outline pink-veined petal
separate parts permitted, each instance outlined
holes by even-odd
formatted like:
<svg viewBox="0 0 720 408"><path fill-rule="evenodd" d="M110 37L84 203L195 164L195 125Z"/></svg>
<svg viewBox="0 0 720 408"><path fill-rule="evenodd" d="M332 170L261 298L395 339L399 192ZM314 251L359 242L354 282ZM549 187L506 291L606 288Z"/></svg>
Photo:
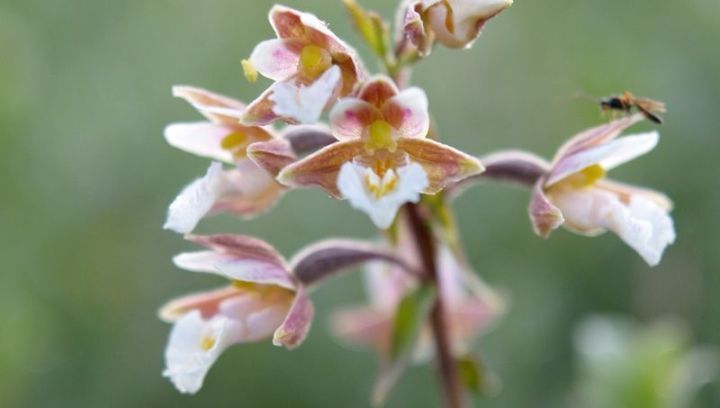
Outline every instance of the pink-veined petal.
<svg viewBox="0 0 720 408"><path fill-rule="evenodd" d="M656 146L660 135L654 131L646 133L622 137L578 152L574 154L566 156L556 163L548 177L545 187L548 187L575 173L580 171L592 165L599 165L605 170L609 170L619 165L631 160L648 152Z"/></svg>
<svg viewBox="0 0 720 408"><path fill-rule="evenodd" d="M369 125L375 121L382 118L380 111L374 106L363 100L355 98L346 98L340 100L334 107L330 114L330 124L333 135L341 140L354 139L360 139Z"/></svg>
<svg viewBox="0 0 720 408"><path fill-rule="evenodd" d="M542 178L534 185L530 203L528 209L534 232L538 235L544 238L548 237L552 231L556 229L565 222L562 211L553 205L543 191L544 178Z"/></svg>
<svg viewBox="0 0 720 408"><path fill-rule="evenodd" d="M233 163L234 159L233 154L228 150L223 148L221 144L224 138L235 131L237 129L226 125L217 124L209 122L195 122L193 123L180 123L172 124L166 127L164 133L166 141L172 146L189 153L229 163Z"/></svg>
<svg viewBox="0 0 720 408"><path fill-rule="evenodd" d="M447 145L427 139L401 138L398 142L398 149L404 151L410 156L410 160L421 165L427 174L429 184L423 192L427 194L435 194L447 186L455 183L467 177L481 173L484 169L479 160Z"/></svg>
<svg viewBox="0 0 720 408"><path fill-rule="evenodd" d="M604 143L608 142L619 136L624 130L645 118L640 114L636 114L631 116L621 118L584 131L574 136L560 148L552 161L553 165L557 163L565 157Z"/></svg>
<svg viewBox="0 0 720 408"><path fill-rule="evenodd" d="M208 319L219 311L219 304L224 300L230 297L238 295L238 289L232 286L228 286L218 289L195 293L171 300L160 308L159 313L160 319L166 322L173 322L177 320L185 314L193 310L198 310L203 318Z"/></svg>
<svg viewBox="0 0 720 408"><path fill-rule="evenodd" d="M314 312L313 304L305 292L304 288L301 285L297 290L293 303L285 319L275 332L273 338L273 344L277 346L283 346L289 349L292 349L300 345L304 340L311 326Z"/></svg>
<svg viewBox="0 0 720 408"><path fill-rule="evenodd" d="M249 236L230 234L216 234L214 235L190 235L185 238L190 241L236 259L252 259L269 263L281 268L285 268L285 262L282 256L269 244L259 239Z"/></svg>
<svg viewBox="0 0 720 408"><path fill-rule="evenodd" d="M297 39L271 39L259 43L254 49L249 58L254 68L262 75L274 81L283 81L288 79L297 73L302 48L306 45L305 41Z"/></svg>
<svg viewBox="0 0 720 408"><path fill-rule="evenodd" d="M269 12L269 21L278 38L285 39L306 39L306 32L307 28L311 28L318 30L328 31L324 22L311 13L302 12L282 5L274 5Z"/></svg>
<svg viewBox="0 0 720 408"><path fill-rule="evenodd" d="M395 96L400 92L394 82L384 75L376 75L365 82L359 90L357 97L380 109L382 108L386 101Z"/></svg>
<svg viewBox="0 0 720 408"><path fill-rule="evenodd" d="M275 5L270 11L269 16L269 20L278 38L285 39L299 39L313 43L327 49L333 54L344 54L355 57L356 53L354 50L327 28L327 24L313 14L296 10L285 6Z"/></svg>
<svg viewBox="0 0 720 408"><path fill-rule="evenodd" d="M364 142L357 140L334 143L284 168L280 173L277 178L280 183L292 187L297 187L318 186L322 188L329 194L337 198L342 197L337 187L337 179L341 166L345 163L352 160L356 156L364 152Z"/></svg>
<svg viewBox="0 0 720 408"><path fill-rule="evenodd" d="M230 125L236 124L240 115L245 108L243 103L232 98L218 94L202 88L187 86L173 86L172 90L173 96L184 99L188 102L204 116L213 122L221 124Z"/></svg>
<svg viewBox="0 0 720 408"><path fill-rule="evenodd" d="M248 157L258 166L263 169L268 173L275 176L285 167L295 161L297 157L293 151L289 142L283 139L275 139L270 141L253 143L247 149Z"/></svg>
<svg viewBox="0 0 720 408"><path fill-rule="evenodd" d="M430 122L428 111L428 101L425 93L421 88L413 87L404 90L397 95L386 101L382 108L382 111L385 118L393 127L397 129L400 137L411 138L424 138L428 133Z"/></svg>
<svg viewBox="0 0 720 408"><path fill-rule="evenodd" d="M271 86L249 104L247 108L243 113L239 121L248 126L255 126L266 125L280 118L280 116L273 111L274 103L270 98L273 92L273 87Z"/></svg>

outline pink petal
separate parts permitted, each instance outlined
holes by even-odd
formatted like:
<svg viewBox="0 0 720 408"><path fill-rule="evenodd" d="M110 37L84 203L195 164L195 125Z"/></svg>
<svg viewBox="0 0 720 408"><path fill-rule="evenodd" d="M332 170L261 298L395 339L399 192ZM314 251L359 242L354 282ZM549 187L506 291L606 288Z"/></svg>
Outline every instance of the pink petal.
<svg viewBox="0 0 720 408"><path fill-rule="evenodd" d="M286 80L296 74L301 52L306 42L296 39L274 39L261 42L254 49L249 59L255 69L262 75L274 81L281 81Z"/></svg>
<svg viewBox="0 0 720 408"><path fill-rule="evenodd" d="M194 123L180 123L172 124L165 128L164 134L167 142L172 146L189 153L229 163L233 163L234 159L233 154L229 151L223 148L221 144L224 138L235 131L235 129L226 125L218 124L207 122L196 122Z"/></svg>
<svg viewBox="0 0 720 408"><path fill-rule="evenodd" d="M240 122L246 125L258 126L261 125L266 125L280 118L280 116L273 111L274 103L270 98L273 92L273 88L270 87L254 100L250 103L240 119Z"/></svg>
<svg viewBox="0 0 720 408"><path fill-rule="evenodd" d="M387 352L389 345L392 314L384 314L366 307L357 307L336 312L332 315L330 323L330 328L333 334L341 340L354 345L366 346L370 346L383 353Z"/></svg>
<svg viewBox="0 0 720 408"><path fill-rule="evenodd" d="M332 144L284 168L280 173L277 178L280 183L292 187L297 187L318 186L322 188L329 194L337 198L342 197L337 187L337 177L341 167L345 163L352 160L356 156L364 152L364 143L361 141L344 141Z"/></svg>
<svg viewBox="0 0 720 408"><path fill-rule="evenodd" d="M428 139L402 138L398 141L398 149L404 151L410 156L410 160L419 164L425 169L430 184L423 193L430 194L435 194L449 185L457 182L467 177L481 173L484 169L480 161L475 158L449 146Z"/></svg>
<svg viewBox="0 0 720 408"><path fill-rule="evenodd" d="M289 142L283 139L275 139L270 141L253 143L248 147L247 152L249 158L261 168L276 177L282 169L296 160L296 157Z"/></svg>
<svg viewBox="0 0 720 408"><path fill-rule="evenodd" d="M550 233L564 223L563 213L549 201L543 190L544 179L539 179L533 190L532 197L529 206L529 213L533 228L536 234L544 238L548 237Z"/></svg>
<svg viewBox="0 0 720 408"><path fill-rule="evenodd" d="M424 91L417 87L413 87L404 90L397 95L386 101L382 108L382 111L385 118L393 127L397 129L400 137L413 138L422 138L426 136L429 129L430 121L428 111L428 103L426 95Z"/></svg>
<svg viewBox="0 0 720 408"><path fill-rule="evenodd" d="M548 177L545 187L548 187L573 174L593 165L599 165L605 170L609 170L619 165L635 158L648 152L654 148L658 142L659 136L657 132L649 132L642 134L627 136L606 142L586 149L580 150L575 153L570 155L566 155L556 163Z"/></svg>
<svg viewBox="0 0 720 408"><path fill-rule="evenodd" d="M380 111L375 107L369 103L363 100L354 98L346 98L340 100L335 106L330 114L330 125L333 133L339 140L358 139L362 137L365 130L374 121L382 118Z"/></svg>
<svg viewBox="0 0 720 408"><path fill-rule="evenodd" d="M301 344L305 338L310 328L312 321L314 312L314 308L312 303L302 287L298 287L294 301L285 319L280 327L275 332L273 338L273 344L277 346L284 346L289 349L293 349Z"/></svg>
<svg viewBox="0 0 720 408"><path fill-rule="evenodd" d="M236 124L241 113L245 109L245 105L241 102L231 98L200 88L188 86L174 86L172 89L173 96L182 98L186 100L204 116L213 122L221 124L232 125Z"/></svg>
<svg viewBox="0 0 720 408"><path fill-rule="evenodd" d="M383 75L376 75L365 82L358 92L358 98L363 100L373 105L379 109L391 98L399 94L399 90L391 79Z"/></svg>
<svg viewBox="0 0 720 408"><path fill-rule="evenodd" d="M553 164L557 163L565 157L607 142L617 137L626 129L636 123L645 119L641 114L636 114L631 116L625 117L590 129L582 132L573 137L561 147L553 160Z"/></svg>
<svg viewBox="0 0 720 408"><path fill-rule="evenodd" d="M172 300L161 307L159 315L162 320L168 322L173 322L189 311L194 310L199 310L203 319L208 319L218 312L220 303L224 300L233 296L237 296L239 292L237 288L229 286L222 288L188 295Z"/></svg>
<svg viewBox="0 0 720 408"><path fill-rule="evenodd" d="M218 234L214 235L190 235L185 238L190 241L236 259L249 259L256 260L271 264L280 268L285 268L285 262L282 256L269 244L259 239L248 236L228 234Z"/></svg>
<svg viewBox="0 0 720 408"><path fill-rule="evenodd" d="M325 23L312 14L303 12L281 5L274 5L269 13L269 21L278 38L285 39L306 39L306 28L311 26L318 30L326 30Z"/></svg>

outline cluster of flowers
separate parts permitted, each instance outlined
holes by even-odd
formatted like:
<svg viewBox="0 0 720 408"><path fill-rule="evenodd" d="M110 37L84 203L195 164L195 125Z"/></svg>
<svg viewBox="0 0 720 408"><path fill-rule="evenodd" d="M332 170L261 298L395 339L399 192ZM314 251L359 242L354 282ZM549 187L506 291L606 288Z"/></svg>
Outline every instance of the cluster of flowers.
<svg viewBox="0 0 720 408"><path fill-rule="evenodd" d="M398 374L391 361L398 355L398 312L410 294L427 285L428 268L435 270L433 299L442 299L446 334L450 341L450 353L459 359L470 352L472 342L503 312L503 299L478 279L465 260L446 203L469 184L487 179L517 182L533 188L529 211L535 231L544 237L560 226L588 236L612 230L651 265L658 263L665 247L675 240L668 199L662 194L606 180L604 172L651 150L659 140L656 132L618 138L622 131L644 118L639 115L628 116L578 134L560 148L552 163L526 152L499 152L478 158L439 142L430 133L428 102L423 89L405 86L410 64L429 55L435 44L467 49L478 36L486 22L509 6L512 0L404 0L399 9L392 47L385 22L348 0L344 1L361 34L386 65L389 75L368 75L355 50L336 36L314 15L282 6L272 7L268 19L278 38L260 42L243 65L247 79L254 81L261 75L275 82L250 105L196 87L176 86L172 93L194 106L207 121L172 124L164 132L170 146L213 160L206 175L187 185L170 206L165 226L207 249L175 256L174 263L184 270L217 274L230 280L226 287L173 300L161 309L161 318L174 324L166 350L166 374L181 392L197 393L213 361L229 346L273 337L273 344L293 349L303 341L312 321L313 307L308 294L322 279L348 267L366 264L370 305L343 310L335 315L332 327L341 338L377 349L384 366L377 392L382 395ZM251 237L227 234L203 236L190 234L202 218L224 212L247 218L266 212L288 190L312 185L366 213L384 235L380 244L348 240L330 240L311 245L288 262L269 244ZM432 354L433 334L423 319L410 344L410 360L420 360ZM423 246L417 236L417 214L436 245ZM329 112L327 124L319 122L324 112Z"/></svg>

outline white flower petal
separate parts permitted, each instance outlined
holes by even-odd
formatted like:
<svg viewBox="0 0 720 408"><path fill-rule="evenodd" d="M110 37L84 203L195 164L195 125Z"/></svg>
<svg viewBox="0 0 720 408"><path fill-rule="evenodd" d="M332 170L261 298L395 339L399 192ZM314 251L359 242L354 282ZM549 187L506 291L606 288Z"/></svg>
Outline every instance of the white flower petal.
<svg viewBox="0 0 720 408"><path fill-rule="evenodd" d="M201 388L205 376L212 365L223 351L243 336L244 329L240 323L221 315L217 315L209 320L203 320L199 311L193 311L186 314L175 323L171 332L165 353L166 368L162 375L169 377L179 391L185 393L195 393Z"/></svg>
<svg viewBox="0 0 720 408"><path fill-rule="evenodd" d="M618 226L614 228L615 232L630 246L637 251L650 266L654 266L658 264L666 247L674 242L676 236L672 219L666 211L654 202L640 196L633 196L628 207L629 214L623 213L623 218L618 221ZM651 232L648 236L641 234L636 234L632 227L634 223L641 223L648 225Z"/></svg>
<svg viewBox="0 0 720 408"><path fill-rule="evenodd" d="M182 123L172 124L166 127L164 133L166 141L172 146L189 153L229 163L233 163L233 156L231 152L222 148L221 143L226 136L233 132L233 129L223 125L206 122L195 122L193 123Z"/></svg>
<svg viewBox="0 0 720 408"><path fill-rule="evenodd" d="M225 189L225 182L223 174L222 165L218 162L213 162L210 166L205 176L194 181L183 189L181 192L169 206L166 223L163 228L172 230L179 233L188 233L192 231L200 220L209 212L216 201L222 194Z"/></svg>
<svg viewBox="0 0 720 408"><path fill-rule="evenodd" d="M617 234L623 241L637 252L651 267L658 264L665 248L675 240L675 234L673 222L666 210L655 202L639 194L631 195L629 204L622 202L616 193L597 188L587 188L585 189L566 189L552 194L552 201L562 212L566 220L565 225L578 232L590 235L601 233L606 230L610 230Z"/></svg>
<svg viewBox="0 0 720 408"><path fill-rule="evenodd" d="M218 270L217 265L228 261L230 257L212 250L204 250L200 251L181 253L173 257L173 263L178 267L185 270L195 272L205 272L225 276L223 273Z"/></svg>
<svg viewBox="0 0 720 408"><path fill-rule="evenodd" d="M342 165L338 178L338 188L344 198L350 201L351 206L367 213L378 228L384 229L390 226L400 206L408 202L419 202L420 194L429 184L428 178L424 169L416 163L412 163L397 169L397 173L388 170L382 180L370 169L351 162ZM366 182L382 185L388 182L388 177L397 176L397 182L393 189L377 198L369 189Z"/></svg>
<svg viewBox="0 0 720 408"><path fill-rule="evenodd" d="M273 93L268 97L274 103L273 112L277 115L290 118L300 123L311 124L316 123L325 107L339 85L341 80L341 71L338 66L334 65L327 70L314 82L308 86L298 86L293 81L279 82L272 86Z"/></svg>

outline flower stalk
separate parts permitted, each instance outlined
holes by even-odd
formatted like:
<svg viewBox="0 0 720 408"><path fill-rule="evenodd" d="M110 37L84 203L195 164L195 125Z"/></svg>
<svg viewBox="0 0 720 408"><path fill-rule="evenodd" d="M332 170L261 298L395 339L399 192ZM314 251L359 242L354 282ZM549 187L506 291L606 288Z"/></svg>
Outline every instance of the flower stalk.
<svg viewBox="0 0 720 408"><path fill-rule="evenodd" d="M415 237L418 250L421 254L424 275L428 283L436 287L436 297L430 314L432 330L438 367L438 374L442 385L447 408L460 408L464 406L463 394L459 378L457 364L452 354L449 336L449 331L444 308L441 284L436 266L437 262L435 258L436 250L436 242L430 224L422 216L420 207L415 204L407 204L405 208L410 227Z"/></svg>

